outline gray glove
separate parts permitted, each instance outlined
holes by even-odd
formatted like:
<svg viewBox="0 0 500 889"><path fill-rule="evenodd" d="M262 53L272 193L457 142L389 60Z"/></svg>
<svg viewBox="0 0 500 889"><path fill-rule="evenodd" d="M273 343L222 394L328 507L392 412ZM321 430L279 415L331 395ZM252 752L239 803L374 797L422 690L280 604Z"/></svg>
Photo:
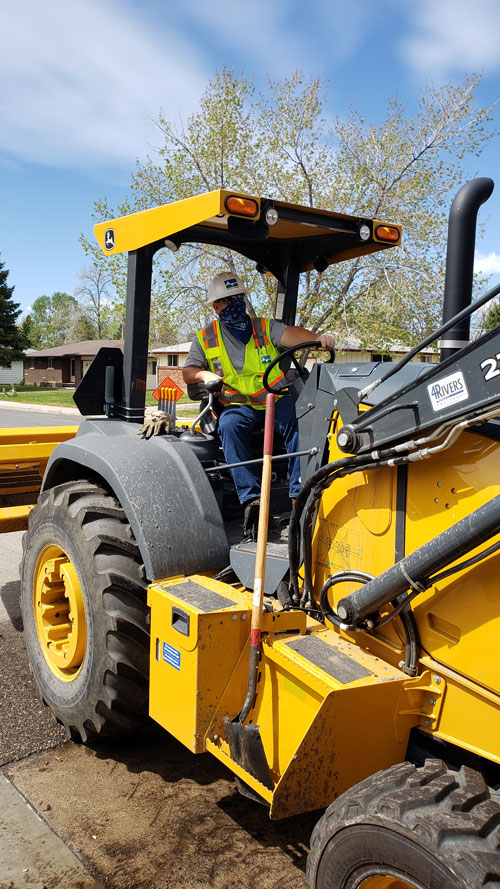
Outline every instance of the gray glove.
<svg viewBox="0 0 500 889"><path fill-rule="evenodd" d="M169 413L158 410L153 411L149 420L147 421L140 427L139 432L142 438L148 439L154 436L165 434L170 434L175 427L175 422L173 418Z"/></svg>

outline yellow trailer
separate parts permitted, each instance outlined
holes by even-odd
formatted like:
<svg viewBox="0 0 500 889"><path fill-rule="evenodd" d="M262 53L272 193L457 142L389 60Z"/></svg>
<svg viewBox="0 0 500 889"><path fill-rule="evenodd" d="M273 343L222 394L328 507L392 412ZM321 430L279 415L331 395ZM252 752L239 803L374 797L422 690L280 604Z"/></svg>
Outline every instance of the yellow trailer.
<svg viewBox="0 0 500 889"><path fill-rule="evenodd" d="M48 460L57 445L74 437L77 431L78 426L62 426L58 427L37 427L0 429L0 533L5 532L27 529L29 512L37 502Z"/></svg>

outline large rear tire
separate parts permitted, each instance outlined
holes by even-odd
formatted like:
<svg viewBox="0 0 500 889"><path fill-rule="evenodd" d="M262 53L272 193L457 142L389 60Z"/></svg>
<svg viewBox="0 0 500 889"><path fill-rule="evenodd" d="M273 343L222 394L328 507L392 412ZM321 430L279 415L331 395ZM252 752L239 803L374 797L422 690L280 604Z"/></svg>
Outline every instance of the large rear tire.
<svg viewBox="0 0 500 889"><path fill-rule="evenodd" d="M464 766L459 772L449 771L439 760L429 760L419 770L407 762L378 773L345 793L329 807L313 831L307 873L310 889L480 889L498 887L500 879L500 854L498 847L500 816L500 795L488 787L480 774Z"/></svg>
<svg viewBox="0 0 500 889"><path fill-rule="evenodd" d="M105 488L96 483L79 480L67 483L44 492L30 516L21 569L21 599L25 637L31 668L44 701L74 739L86 741L93 736L118 736L147 722L148 706L149 637L145 574L138 547L120 504Z"/></svg>

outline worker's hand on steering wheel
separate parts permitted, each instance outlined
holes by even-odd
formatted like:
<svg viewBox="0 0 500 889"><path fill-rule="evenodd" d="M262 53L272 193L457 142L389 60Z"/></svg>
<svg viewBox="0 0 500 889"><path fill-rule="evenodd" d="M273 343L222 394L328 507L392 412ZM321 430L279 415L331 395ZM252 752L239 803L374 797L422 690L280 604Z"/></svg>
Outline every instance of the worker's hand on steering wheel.
<svg viewBox="0 0 500 889"><path fill-rule="evenodd" d="M319 341L321 345L321 349L332 352L335 350L335 341L333 336L329 334L324 334L319 336Z"/></svg>

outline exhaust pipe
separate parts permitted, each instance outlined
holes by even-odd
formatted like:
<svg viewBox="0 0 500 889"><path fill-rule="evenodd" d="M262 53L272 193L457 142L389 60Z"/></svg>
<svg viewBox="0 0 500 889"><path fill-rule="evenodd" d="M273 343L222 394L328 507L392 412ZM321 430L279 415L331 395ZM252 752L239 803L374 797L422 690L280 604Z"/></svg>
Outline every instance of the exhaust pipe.
<svg viewBox="0 0 500 889"><path fill-rule="evenodd" d="M490 198L495 183L489 178L484 177L469 181L459 190L452 203L449 216L446 267L443 309L443 325L470 304L472 297L473 268L477 214L481 205ZM470 329L470 315L446 332L446 338L441 340L440 360L443 361L468 344Z"/></svg>
<svg viewBox="0 0 500 889"><path fill-rule="evenodd" d="M406 557L350 595L343 598L338 602L337 613L340 619L347 624L354 625L370 614L408 590L426 590L429 585L429 578L434 574L488 539L500 530L500 495L497 496Z"/></svg>

